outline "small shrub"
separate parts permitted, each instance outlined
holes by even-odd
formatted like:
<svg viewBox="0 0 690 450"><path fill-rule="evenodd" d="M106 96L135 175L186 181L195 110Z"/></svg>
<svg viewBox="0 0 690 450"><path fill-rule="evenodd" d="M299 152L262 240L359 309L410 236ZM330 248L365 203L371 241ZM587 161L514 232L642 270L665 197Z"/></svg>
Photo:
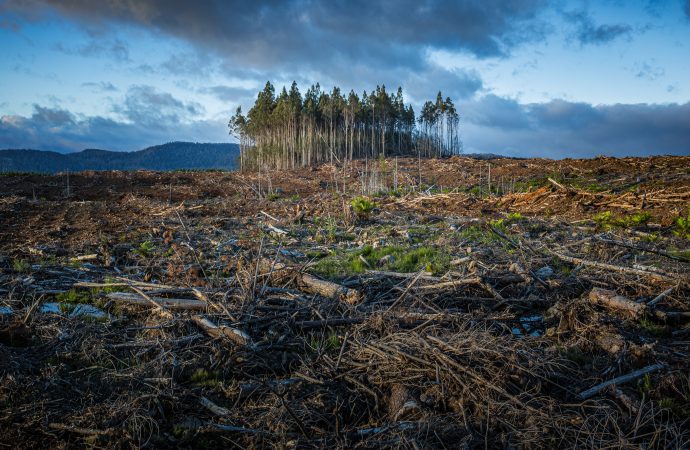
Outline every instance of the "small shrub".
<svg viewBox="0 0 690 450"><path fill-rule="evenodd" d="M357 197L351 200L351 206L353 211L357 216L359 218L363 220L368 220L372 211L376 207L375 203L364 197Z"/></svg>
<svg viewBox="0 0 690 450"><path fill-rule="evenodd" d="M146 241L142 242L136 250L137 253L141 256L145 258L148 258L152 256L152 253L155 248L155 244L150 241Z"/></svg>
<svg viewBox="0 0 690 450"><path fill-rule="evenodd" d="M674 234L682 238L690 240L690 208L688 208L688 212L686 217L681 216L675 219L676 230L674 230Z"/></svg>
<svg viewBox="0 0 690 450"><path fill-rule="evenodd" d="M649 393L653 387L653 385L650 374L646 373L644 376L639 382L638 380L638 389L640 393L644 395Z"/></svg>
<svg viewBox="0 0 690 450"><path fill-rule="evenodd" d="M28 272L30 268L30 264L25 260L21 259L14 259L12 263L12 266L13 270L19 273L24 273Z"/></svg>

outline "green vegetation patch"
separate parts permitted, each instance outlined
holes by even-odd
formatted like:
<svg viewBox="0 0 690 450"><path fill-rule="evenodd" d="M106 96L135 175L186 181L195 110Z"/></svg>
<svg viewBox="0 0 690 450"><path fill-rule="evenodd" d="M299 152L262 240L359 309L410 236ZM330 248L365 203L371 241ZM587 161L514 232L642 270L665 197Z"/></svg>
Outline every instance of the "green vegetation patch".
<svg viewBox="0 0 690 450"><path fill-rule="evenodd" d="M359 219L368 220L373 210L376 206L374 202L370 200L365 197L357 197L352 199L351 204L352 209Z"/></svg>
<svg viewBox="0 0 690 450"><path fill-rule="evenodd" d="M680 237L685 239L690 240L690 206L686 217L681 216L675 219L675 227L674 234Z"/></svg>
<svg viewBox="0 0 690 450"><path fill-rule="evenodd" d="M609 230L616 227L621 228L641 227L646 225L652 217L648 212L641 212L628 215L615 216L609 211L605 211L595 215L593 219L596 223L598 227L604 230Z"/></svg>
<svg viewBox="0 0 690 450"><path fill-rule="evenodd" d="M369 269L386 270L405 273L410 273L422 270L437 274L445 272L449 267L451 258L448 252L433 247L425 246L414 248L409 248L397 246L389 246L374 248L369 245L355 251L336 253L322 259L313 266L312 270L316 273L327 278L340 278L364 272Z"/></svg>

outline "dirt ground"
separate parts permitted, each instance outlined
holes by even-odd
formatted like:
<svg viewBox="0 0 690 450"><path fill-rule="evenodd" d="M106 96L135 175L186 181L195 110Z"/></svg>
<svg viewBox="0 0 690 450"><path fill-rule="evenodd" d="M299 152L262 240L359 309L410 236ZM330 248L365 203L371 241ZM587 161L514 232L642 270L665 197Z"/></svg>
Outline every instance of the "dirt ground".
<svg viewBox="0 0 690 450"><path fill-rule="evenodd" d="M313 448L604 447L627 448L688 448L690 439L690 157L561 160L452 158L440 160L392 159L269 173L203 172L88 172L55 175L11 174L0 176L0 446L16 448L89 446L103 448Z"/></svg>

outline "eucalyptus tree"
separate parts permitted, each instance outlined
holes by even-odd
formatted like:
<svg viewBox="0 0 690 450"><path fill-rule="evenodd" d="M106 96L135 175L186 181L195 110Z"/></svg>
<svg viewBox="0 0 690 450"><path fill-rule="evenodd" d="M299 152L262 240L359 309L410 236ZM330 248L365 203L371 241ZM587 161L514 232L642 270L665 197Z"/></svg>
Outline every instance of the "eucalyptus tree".
<svg viewBox="0 0 690 450"><path fill-rule="evenodd" d="M405 104L402 88L398 88L395 94L389 94L383 84L368 93L364 90L360 97L353 90L345 97L337 85L329 92L323 91L318 83L309 87L303 97L294 81L288 91L284 86L278 96L272 83L267 82L245 117L239 107L228 124L230 131L240 142L242 169L257 170L264 168L286 169L328 162L344 162L358 158L374 158L397 155L414 155L436 157L458 153L460 148L458 134L459 116L451 100L439 92L435 102L427 101L424 105L417 120L412 106Z"/></svg>

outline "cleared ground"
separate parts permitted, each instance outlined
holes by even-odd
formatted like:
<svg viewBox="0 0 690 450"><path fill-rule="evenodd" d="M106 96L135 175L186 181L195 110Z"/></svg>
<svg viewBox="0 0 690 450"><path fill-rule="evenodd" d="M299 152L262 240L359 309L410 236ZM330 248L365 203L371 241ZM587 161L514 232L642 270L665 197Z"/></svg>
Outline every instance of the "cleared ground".
<svg viewBox="0 0 690 450"><path fill-rule="evenodd" d="M17 174L0 177L0 443L19 448L88 445L103 447L361 447L365 448L558 447L684 448L690 440L690 287L690 157L573 160L480 160L457 157L444 160L393 159L286 172L253 173L199 172L190 173L108 172L45 176Z"/></svg>

